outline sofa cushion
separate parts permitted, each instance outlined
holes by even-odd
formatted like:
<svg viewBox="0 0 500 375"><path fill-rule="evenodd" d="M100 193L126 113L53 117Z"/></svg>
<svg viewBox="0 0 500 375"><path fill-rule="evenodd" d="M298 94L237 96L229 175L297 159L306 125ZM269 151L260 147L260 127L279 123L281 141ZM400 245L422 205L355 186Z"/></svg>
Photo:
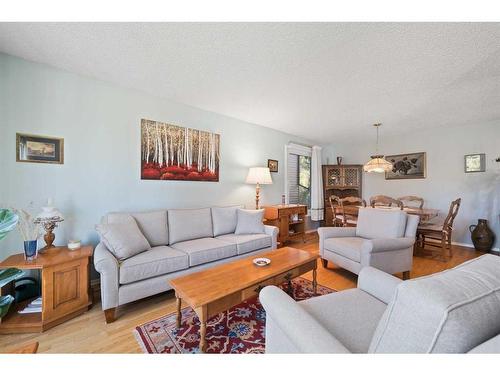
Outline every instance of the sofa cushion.
<svg viewBox="0 0 500 375"><path fill-rule="evenodd" d="M356 236L357 236L369 239L384 238L397 238L404 237L406 225L406 212L399 209L367 208L359 208L358 221L356 229Z"/></svg>
<svg viewBox="0 0 500 375"><path fill-rule="evenodd" d="M236 245L214 238L201 238L198 239L180 242L173 244L172 247L182 251L189 256L189 266L194 266L237 255Z"/></svg>
<svg viewBox="0 0 500 375"><path fill-rule="evenodd" d="M361 252L363 243L367 240L360 237L339 237L335 238L331 238L324 240L324 249L335 253L343 256L356 262L361 262Z"/></svg>
<svg viewBox="0 0 500 375"><path fill-rule="evenodd" d="M370 352L395 353L464 353L500 333L500 257L488 254L465 263L454 268L440 273L403 282L398 285L395 295L379 324L370 347Z"/></svg>
<svg viewBox="0 0 500 375"><path fill-rule="evenodd" d="M257 210L252 210L238 209L237 212L237 226L236 224L235 234L250 234L265 233L265 228L263 223L264 211L263 209Z"/></svg>
<svg viewBox="0 0 500 375"><path fill-rule="evenodd" d="M367 353L369 345L378 323L386 308L386 304L367 293L359 289L344 290L340 293L334 293L301 301L298 303L348 349L352 352L357 353Z"/></svg>
<svg viewBox="0 0 500 375"><path fill-rule="evenodd" d="M139 228L150 244L152 246L168 245L168 235L167 214L167 210L157 210L157 211L126 213L110 213L106 215L105 222L110 224L127 222L135 219Z"/></svg>
<svg viewBox="0 0 500 375"><path fill-rule="evenodd" d="M129 258L121 263L119 272L120 284L125 284L165 274L189 268L189 260L187 254L181 251L165 246L157 246L149 250Z"/></svg>
<svg viewBox="0 0 500 375"><path fill-rule="evenodd" d="M237 248L237 255L243 254L257 250L265 248L270 248L272 245L272 236L265 234L251 234L245 235L229 234L225 234L227 235L218 236L217 239L236 244Z"/></svg>
<svg viewBox="0 0 500 375"><path fill-rule="evenodd" d="M237 221L237 209L243 207L240 205L236 206L220 207L212 207L211 210L213 226L213 236L215 237L226 234L233 233L235 232Z"/></svg>
<svg viewBox="0 0 500 375"><path fill-rule="evenodd" d="M136 222L134 221L129 221L129 222L110 224L102 224L96 225L96 230L99 234L103 243L116 258L120 260L123 260L147 250L150 249L150 245L147 240L141 232Z"/></svg>
<svg viewBox="0 0 500 375"><path fill-rule="evenodd" d="M205 208L201 209L182 209L168 210L169 236L169 243L174 244L178 242L191 240L206 237L213 237L212 220L210 208Z"/></svg>

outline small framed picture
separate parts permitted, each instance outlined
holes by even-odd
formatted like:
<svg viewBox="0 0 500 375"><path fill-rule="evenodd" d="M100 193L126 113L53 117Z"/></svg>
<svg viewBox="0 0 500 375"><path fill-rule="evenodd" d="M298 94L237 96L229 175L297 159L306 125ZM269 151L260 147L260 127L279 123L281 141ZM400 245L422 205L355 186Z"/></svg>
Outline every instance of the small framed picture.
<svg viewBox="0 0 500 375"><path fill-rule="evenodd" d="M16 133L16 161L19 162L47 163L62 164L64 163L64 139L52 137Z"/></svg>
<svg viewBox="0 0 500 375"><path fill-rule="evenodd" d="M278 160L268 159L268 167L270 171L270 172L274 172L274 173L278 172Z"/></svg>
<svg viewBox="0 0 500 375"><path fill-rule="evenodd" d="M485 154L483 153L481 154L473 154L465 155L464 158L464 165L465 173L481 172L485 172Z"/></svg>

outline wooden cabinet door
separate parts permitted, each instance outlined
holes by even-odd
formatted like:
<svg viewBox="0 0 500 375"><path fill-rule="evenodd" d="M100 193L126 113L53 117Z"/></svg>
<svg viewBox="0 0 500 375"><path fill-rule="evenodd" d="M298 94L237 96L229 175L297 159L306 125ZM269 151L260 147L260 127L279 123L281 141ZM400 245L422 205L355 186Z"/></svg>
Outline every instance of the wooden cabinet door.
<svg viewBox="0 0 500 375"><path fill-rule="evenodd" d="M83 258L74 261L60 264L43 269L42 274L42 289L43 303L42 320L46 323L50 322L85 307L89 305L88 283L87 274L88 262L88 258Z"/></svg>

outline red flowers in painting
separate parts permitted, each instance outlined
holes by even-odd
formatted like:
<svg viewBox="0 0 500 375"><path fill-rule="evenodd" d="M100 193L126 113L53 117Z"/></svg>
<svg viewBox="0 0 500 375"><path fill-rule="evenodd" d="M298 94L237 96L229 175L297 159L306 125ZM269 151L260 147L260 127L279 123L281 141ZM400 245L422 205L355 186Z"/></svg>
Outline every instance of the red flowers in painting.
<svg viewBox="0 0 500 375"><path fill-rule="evenodd" d="M211 181L219 181L219 135L207 132L143 119L141 123L141 179L166 180Z"/></svg>

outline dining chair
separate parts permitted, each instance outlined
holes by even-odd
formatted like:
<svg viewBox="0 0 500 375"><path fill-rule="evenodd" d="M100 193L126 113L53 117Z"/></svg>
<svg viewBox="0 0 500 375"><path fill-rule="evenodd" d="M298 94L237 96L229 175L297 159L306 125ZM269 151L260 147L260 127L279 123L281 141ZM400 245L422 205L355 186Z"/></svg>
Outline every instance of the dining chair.
<svg viewBox="0 0 500 375"><path fill-rule="evenodd" d="M454 221L458 213L461 202L461 197L451 202L448 214L442 224L424 223L420 224L417 229L417 233L416 250L425 250L425 246L436 247L441 249L440 258L444 261L452 257L451 248L451 242L453 226Z"/></svg>
<svg viewBox="0 0 500 375"><path fill-rule="evenodd" d="M329 198L330 207L332 212L332 222L333 226L338 227L344 226L343 225L343 216L341 212L341 206L340 197L339 197L335 195L331 195Z"/></svg>
<svg viewBox="0 0 500 375"><path fill-rule="evenodd" d="M359 206L366 207L367 205L365 200L359 197L351 196L341 198L338 200L340 204L340 213L342 222L342 226L349 227L356 226L358 218L357 212L350 212L346 210L346 206Z"/></svg>
<svg viewBox="0 0 500 375"><path fill-rule="evenodd" d="M424 204L424 199L420 197L416 196L403 196L396 199L402 202L404 208L409 207L415 207L421 209L423 208ZM416 205L413 204L413 202L416 202Z"/></svg>
<svg viewBox="0 0 500 375"><path fill-rule="evenodd" d="M388 196L382 195L378 195L376 196L372 196L370 199L370 205L372 208L381 207L399 207L402 211L403 207L403 203L401 201Z"/></svg>

